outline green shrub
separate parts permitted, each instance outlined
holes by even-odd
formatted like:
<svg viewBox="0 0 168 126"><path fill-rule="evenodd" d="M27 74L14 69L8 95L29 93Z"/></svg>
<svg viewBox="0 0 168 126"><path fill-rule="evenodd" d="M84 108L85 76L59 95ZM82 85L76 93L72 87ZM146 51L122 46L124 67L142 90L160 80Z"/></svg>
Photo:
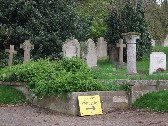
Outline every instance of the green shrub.
<svg viewBox="0 0 168 126"><path fill-rule="evenodd" d="M39 96L44 96L54 94L59 94L71 92L81 92L88 91L101 90L105 90L105 88L95 80L94 81L92 73L83 60L75 58L69 58L71 59L66 58L68 59L63 59L59 61L55 61L43 60L32 61L26 64L24 64L8 67L1 69L0 74L0 79L4 81L20 81L25 82L27 87L31 89L33 93Z"/></svg>

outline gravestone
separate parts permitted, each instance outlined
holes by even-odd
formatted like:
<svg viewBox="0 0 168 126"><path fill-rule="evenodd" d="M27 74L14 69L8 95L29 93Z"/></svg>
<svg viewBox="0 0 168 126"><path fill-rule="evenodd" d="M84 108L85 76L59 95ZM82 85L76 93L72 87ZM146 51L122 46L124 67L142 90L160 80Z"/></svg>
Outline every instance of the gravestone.
<svg viewBox="0 0 168 126"><path fill-rule="evenodd" d="M120 48L119 49L119 65L123 65L124 64L123 59L123 48L127 46L124 44L123 43L123 39L119 39L119 43L117 43L116 47Z"/></svg>
<svg viewBox="0 0 168 126"><path fill-rule="evenodd" d="M151 39L151 46L154 47L155 47L156 42L155 41L154 39Z"/></svg>
<svg viewBox="0 0 168 126"><path fill-rule="evenodd" d="M97 58L101 60L102 59L106 59L107 57L107 42L103 39L105 38L101 37L98 39L97 46Z"/></svg>
<svg viewBox="0 0 168 126"><path fill-rule="evenodd" d="M163 53L165 52L152 52L152 54L150 54L150 64L149 73L150 75L157 71L159 69L167 70L166 69L166 54Z"/></svg>
<svg viewBox="0 0 168 126"><path fill-rule="evenodd" d="M168 35L167 35L165 40L164 41L164 47L167 47L168 45Z"/></svg>
<svg viewBox="0 0 168 126"><path fill-rule="evenodd" d="M72 58L73 57L80 57L80 44L77 39L72 39L74 40L68 40L64 43L63 48L63 56L66 57Z"/></svg>
<svg viewBox="0 0 168 126"><path fill-rule="evenodd" d="M127 44L127 66L128 74L135 74L137 73L136 64L136 39L140 38L139 37L139 34L138 33L134 33L130 32L128 33L124 33L122 34L126 40Z"/></svg>
<svg viewBox="0 0 168 126"><path fill-rule="evenodd" d="M86 56L87 64L89 67L93 67L97 66L97 53L94 41L92 39L88 39L87 44L87 52Z"/></svg>
<svg viewBox="0 0 168 126"><path fill-rule="evenodd" d="M30 42L30 40L24 40L26 41L22 44L20 44L20 48L23 48L24 52L24 59L23 63L27 63L30 59L30 50L33 49L34 49L34 44L33 46Z"/></svg>
<svg viewBox="0 0 168 126"><path fill-rule="evenodd" d="M111 63L115 63L119 61L118 56L118 50L113 44L109 44L108 46L108 50L107 53L108 51L109 60Z"/></svg>
<svg viewBox="0 0 168 126"><path fill-rule="evenodd" d="M10 49L7 49L4 51L9 53L8 64L8 66L11 66L12 65L13 57L14 54L17 54L17 51L14 50L14 45L10 45Z"/></svg>

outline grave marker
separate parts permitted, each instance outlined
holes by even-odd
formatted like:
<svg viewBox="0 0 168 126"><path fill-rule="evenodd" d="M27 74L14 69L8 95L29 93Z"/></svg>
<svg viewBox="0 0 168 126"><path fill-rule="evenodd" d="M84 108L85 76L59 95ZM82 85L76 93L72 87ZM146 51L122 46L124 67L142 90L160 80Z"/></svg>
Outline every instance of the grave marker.
<svg viewBox="0 0 168 126"><path fill-rule="evenodd" d="M116 47L119 47L119 65L123 65L124 64L123 59L123 48L127 46L124 44L123 43L123 39L119 39L119 43L117 43Z"/></svg>
<svg viewBox="0 0 168 126"><path fill-rule="evenodd" d="M64 57L70 57L68 58L75 57L80 57L80 44L77 39L72 39L74 40L68 40L64 43L63 48L63 53Z"/></svg>
<svg viewBox="0 0 168 126"><path fill-rule="evenodd" d="M167 70L166 69L166 54L163 53L165 52L152 52L152 54L150 54L150 66L149 73L150 75L157 71L159 69Z"/></svg>
<svg viewBox="0 0 168 126"><path fill-rule="evenodd" d="M17 54L17 51L14 50L14 45L10 45L10 49L7 49L4 51L9 53L8 64L8 66L11 66L12 65L13 57L14 54Z"/></svg>
<svg viewBox="0 0 168 126"><path fill-rule="evenodd" d="M98 39L97 46L97 58L100 59L106 59L107 57L107 42L103 39L105 38L101 37Z"/></svg>
<svg viewBox="0 0 168 126"><path fill-rule="evenodd" d="M97 53L94 41L92 39L88 39L87 44L87 55L86 56L87 64L89 67L93 67L97 66Z"/></svg>
<svg viewBox="0 0 168 126"><path fill-rule="evenodd" d="M139 34L138 33L134 33L130 32L128 33L124 33L122 34L126 40L127 44L127 66L128 74L135 74L137 73L136 64L136 39L140 38L139 37Z"/></svg>
<svg viewBox="0 0 168 126"><path fill-rule="evenodd" d="M30 42L30 40L24 40L26 41L22 44L20 44L20 48L23 48L24 52L24 62L22 63L27 63L30 59L30 50L33 49L34 49L34 44L33 46Z"/></svg>

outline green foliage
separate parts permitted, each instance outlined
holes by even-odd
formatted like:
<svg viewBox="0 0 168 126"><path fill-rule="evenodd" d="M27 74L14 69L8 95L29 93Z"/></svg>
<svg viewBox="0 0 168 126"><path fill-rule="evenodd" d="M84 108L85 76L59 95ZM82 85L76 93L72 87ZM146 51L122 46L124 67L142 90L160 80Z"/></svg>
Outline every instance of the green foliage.
<svg viewBox="0 0 168 126"><path fill-rule="evenodd" d="M154 92L146 94L138 99L133 103L133 107L141 109L148 109L159 112L168 112L168 105L167 107L168 101L168 91L161 91L157 92Z"/></svg>
<svg viewBox="0 0 168 126"><path fill-rule="evenodd" d="M0 86L0 102L1 106L3 104L21 104L25 102L25 97L22 93L11 87L5 86Z"/></svg>
<svg viewBox="0 0 168 126"><path fill-rule="evenodd" d="M108 14L108 7L110 6L110 2L107 0L88 0L82 1L76 0L78 4L77 11L77 13L86 19L91 19L91 25L92 23L91 31L92 37L95 39L101 36L104 36L106 31L107 26L105 22L106 17Z"/></svg>
<svg viewBox="0 0 168 126"><path fill-rule="evenodd" d="M151 50L151 38L149 33L147 30L147 26L145 21L144 12L142 5L142 1L138 0L138 3L136 9L133 6L131 2L129 2L120 10L112 9L112 10L107 20L108 27L106 36L109 43L112 43L113 45L117 45L116 44L121 37L122 39L122 33L133 32L137 32L141 34L139 40L137 40L137 59L142 59L145 54L150 52Z"/></svg>
<svg viewBox="0 0 168 126"><path fill-rule="evenodd" d="M32 90L33 93L39 96L44 96L54 94L61 94L71 92L79 91L79 92L99 90L105 90L103 86L99 84L96 80L93 79L93 76L91 72L87 67L87 66L83 60L74 58L70 58L72 59L65 59L58 61L40 60L36 61L32 61L26 64L23 64L5 68L0 70L0 79L4 81L20 81L25 82L27 87Z"/></svg>
<svg viewBox="0 0 168 126"><path fill-rule="evenodd" d="M17 51L18 49L20 54L22 52L19 48L20 43L23 43L25 39L31 39L31 42L35 44L35 49L33 50L33 54L35 58L42 57L48 57L55 58L59 57L62 50L62 44L65 40L73 37L79 40L85 40L90 34L90 25L88 21L78 16L75 11L76 6L74 0L49 0L51 1L45 0L40 1L38 0L29 0L25 1L21 0L0 0L0 48L3 50L11 44L15 45Z"/></svg>

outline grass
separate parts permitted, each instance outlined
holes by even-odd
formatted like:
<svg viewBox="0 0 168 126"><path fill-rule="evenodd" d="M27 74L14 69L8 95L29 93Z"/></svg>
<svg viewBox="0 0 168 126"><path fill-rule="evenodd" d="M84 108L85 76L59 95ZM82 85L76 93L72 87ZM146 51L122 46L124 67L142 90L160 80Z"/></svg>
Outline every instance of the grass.
<svg viewBox="0 0 168 126"><path fill-rule="evenodd" d="M0 86L0 105L9 104L23 104L25 101L25 97L22 93L11 87L7 86Z"/></svg>
<svg viewBox="0 0 168 126"><path fill-rule="evenodd" d="M154 92L146 94L145 95L141 97L133 103L133 107L135 108L142 109L150 110L160 112L168 112L168 91L161 91L159 92Z"/></svg>

